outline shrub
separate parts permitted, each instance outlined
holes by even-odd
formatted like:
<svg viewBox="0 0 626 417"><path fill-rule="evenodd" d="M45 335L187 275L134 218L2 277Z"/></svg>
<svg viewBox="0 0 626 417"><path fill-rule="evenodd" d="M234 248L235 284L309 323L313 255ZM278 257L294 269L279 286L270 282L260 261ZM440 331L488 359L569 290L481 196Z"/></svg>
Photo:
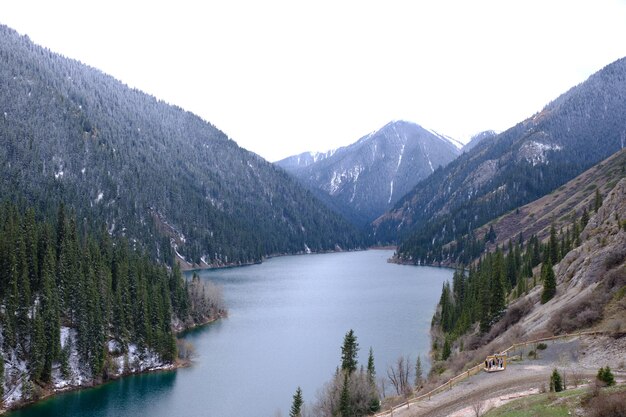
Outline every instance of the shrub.
<svg viewBox="0 0 626 417"><path fill-rule="evenodd" d="M569 333L584 328L590 327L601 319L604 306L606 301L605 296L600 291L596 291L578 302L571 304L561 309L558 313L553 315L548 324L549 329L555 334L564 333Z"/></svg>
<svg viewBox="0 0 626 417"><path fill-rule="evenodd" d="M537 350L543 350L547 349L548 345L542 342L537 345Z"/></svg>
<svg viewBox="0 0 626 417"><path fill-rule="evenodd" d="M559 373L556 368L555 368L550 378L550 391L553 392L560 392L564 390L564 386L561 375Z"/></svg>
<svg viewBox="0 0 626 417"><path fill-rule="evenodd" d="M616 248L617 252L612 252L608 254L605 260L605 266L607 270L613 269L615 267L619 265L623 262L626 257L626 248Z"/></svg>
<svg viewBox="0 0 626 417"><path fill-rule="evenodd" d="M600 368L597 375L597 379L603 383L607 386L611 386L615 384L615 381L614 376L610 369L608 365L604 368Z"/></svg>
<svg viewBox="0 0 626 417"><path fill-rule="evenodd" d="M626 417L626 392L617 392L606 395L596 395L589 399L586 407L589 411L589 417Z"/></svg>

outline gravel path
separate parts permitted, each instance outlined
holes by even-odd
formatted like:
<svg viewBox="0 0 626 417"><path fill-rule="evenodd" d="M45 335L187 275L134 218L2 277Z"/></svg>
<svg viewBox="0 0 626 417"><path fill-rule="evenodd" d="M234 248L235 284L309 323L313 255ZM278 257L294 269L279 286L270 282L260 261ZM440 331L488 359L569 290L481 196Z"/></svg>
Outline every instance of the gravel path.
<svg viewBox="0 0 626 417"><path fill-rule="evenodd" d="M468 417L475 415L471 407L475 404L481 402L489 408L496 407L520 397L538 393L542 387L547 387L552 370L556 367L565 378L565 383L570 386L577 380L594 378L599 368L608 364L615 371L616 377L621 378L626 376L623 362L626 357L626 337L615 339L603 336L577 338L572 340L549 342L547 350L539 351L538 359L530 359L525 356L531 348L527 347L523 351L523 361L510 363L505 371L489 374L483 372L459 383L449 390L434 396L429 401L422 401L401 409L394 410L393 417L440 416ZM520 352L514 351L510 357Z"/></svg>

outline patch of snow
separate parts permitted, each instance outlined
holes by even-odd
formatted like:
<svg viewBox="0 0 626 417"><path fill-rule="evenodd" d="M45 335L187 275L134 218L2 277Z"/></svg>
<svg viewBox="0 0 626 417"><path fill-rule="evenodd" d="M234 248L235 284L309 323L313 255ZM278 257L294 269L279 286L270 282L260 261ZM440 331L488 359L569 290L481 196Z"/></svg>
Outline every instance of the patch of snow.
<svg viewBox="0 0 626 417"><path fill-rule="evenodd" d="M393 192L393 179L390 184L390 193L388 203L389 204L391 203Z"/></svg>
<svg viewBox="0 0 626 417"><path fill-rule="evenodd" d="M86 168L83 167L81 170L81 174L83 174L84 175L86 171Z"/></svg>
<svg viewBox="0 0 626 417"><path fill-rule="evenodd" d="M356 195L357 184L356 180L353 185L353 191L350 200L349 200L351 204L354 200Z"/></svg>
<svg viewBox="0 0 626 417"><path fill-rule="evenodd" d="M119 342L113 339L107 342L107 348L109 353L113 353L118 352L120 351L122 346L121 345Z"/></svg>
<svg viewBox="0 0 626 417"><path fill-rule="evenodd" d="M181 259L186 262L186 261L185 257L180 254L177 249L177 245L175 244L174 243L173 248L174 250L176 255Z"/></svg>
<svg viewBox="0 0 626 417"><path fill-rule="evenodd" d="M341 172L334 171L331 179L328 186L329 188L329 193L332 195L336 194L339 189L344 181L351 181L355 183L357 182L361 172L365 169L360 165L356 165L348 170L344 170Z"/></svg>
<svg viewBox="0 0 626 417"><path fill-rule="evenodd" d="M405 148L405 144L403 143L401 148L399 157L396 169L396 172L399 169L402 159Z"/></svg>
<svg viewBox="0 0 626 417"><path fill-rule="evenodd" d="M57 172L56 171L54 175L55 179L58 179L63 177L64 176L64 172L65 171L61 170Z"/></svg>
<svg viewBox="0 0 626 417"><path fill-rule="evenodd" d="M562 150L562 147L556 144L544 143L532 140L523 144L519 151L519 158L523 158L528 162L535 166L539 164L548 164L549 162L547 156L547 151L558 151Z"/></svg>
<svg viewBox="0 0 626 417"><path fill-rule="evenodd" d="M304 249L306 254L311 254L312 252L310 248L306 245L306 242L304 245Z"/></svg>
<svg viewBox="0 0 626 417"><path fill-rule="evenodd" d="M103 194L104 193L100 192L99 193L96 199L95 198L95 203L99 203L103 198Z"/></svg>

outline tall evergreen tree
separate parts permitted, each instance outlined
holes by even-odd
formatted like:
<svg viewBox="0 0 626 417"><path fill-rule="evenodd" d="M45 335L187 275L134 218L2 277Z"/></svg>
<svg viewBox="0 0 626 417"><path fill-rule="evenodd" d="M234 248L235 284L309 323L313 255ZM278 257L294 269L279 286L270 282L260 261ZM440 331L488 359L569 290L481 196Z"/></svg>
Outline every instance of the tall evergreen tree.
<svg viewBox="0 0 626 417"><path fill-rule="evenodd" d="M550 382L550 391L553 392L560 392L564 390L564 387L560 373L555 369L554 369L552 375L551 373Z"/></svg>
<svg viewBox="0 0 626 417"><path fill-rule="evenodd" d="M351 402L349 388L349 373L344 373L344 379L340 397L340 402L339 409L341 417L348 417L352 415L351 408Z"/></svg>
<svg viewBox="0 0 626 417"><path fill-rule="evenodd" d="M595 191L594 204L594 212L597 212L598 210L601 206L603 202L602 197L600 193L598 188L597 187Z"/></svg>
<svg viewBox="0 0 626 417"><path fill-rule="evenodd" d="M342 351L342 360L341 369L345 371L349 374L353 373L357 368L358 363L357 361L359 346L357 340L358 339L351 328L345 335L343 345L341 349Z"/></svg>
<svg viewBox="0 0 626 417"><path fill-rule="evenodd" d="M292 404L289 415L289 417L301 417L302 408L303 402L302 391L300 387L297 387L296 393L294 394Z"/></svg>
<svg viewBox="0 0 626 417"><path fill-rule="evenodd" d="M52 247L50 245L46 251L42 271L42 284L41 299L42 317L44 325L44 332L46 343L44 362L41 378L44 382L50 381L53 362L58 359L60 352L60 316L58 294L57 288L54 284L54 266L55 258Z"/></svg>
<svg viewBox="0 0 626 417"><path fill-rule="evenodd" d="M556 293L556 282L555 275L550 259L546 259L542 267L541 273L543 282L543 290L541 299L542 303L546 303L548 301L553 298Z"/></svg>
<svg viewBox="0 0 626 417"><path fill-rule="evenodd" d="M423 382L423 372L421 360L421 356L418 354L415 367L415 378L414 385L416 389L420 388Z"/></svg>
<svg viewBox="0 0 626 417"><path fill-rule="evenodd" d="M556 233L556 229L554 223L553 223L550 230L549 249L548 254L550 258L551 265L556 265L559 261L559 246Z"/></svg>
<svg viewBox="0 0 626 417"><path fill-rule="evenodd" d="M368 379L371 385L375 387L376 381L376 375L374 359L373 350L370 346L368 358L367 369Z"/></svg>
<svg viewBox="0 0 626 417"><path fill-rule="evenodd" d="M38 380L42 379L42 374L44 370L46 352L46 343L44 329L44 324L41 312L39 308L33 309L33 315L30 338L30 367L30 376L32 380Z"/></svg>
<svg viewBox="0 0 626 417"><path fill-rule="evenodd" d="M441 356L441 360L446 360L450 357L451 353L451 345L450 338L446 336L444 343Z"/></svg>
<svg viewBox="0 0 626 417"><path fill-rule="evenodd" d="M499 317L504 309L506 304L506 294L504 281L505 279L505 267L502 252L498 249L493 257L492 266L492 278L490 296L491 294L490 313L491 320L492 319Z"/></svg>
<svg viewBox="0 0 626 417"><path fill-rule="evenodd" d="M583 212L581 216L581 232L585 228L589 221L590 217L586 207L584 209L583 207Z"/></svg>

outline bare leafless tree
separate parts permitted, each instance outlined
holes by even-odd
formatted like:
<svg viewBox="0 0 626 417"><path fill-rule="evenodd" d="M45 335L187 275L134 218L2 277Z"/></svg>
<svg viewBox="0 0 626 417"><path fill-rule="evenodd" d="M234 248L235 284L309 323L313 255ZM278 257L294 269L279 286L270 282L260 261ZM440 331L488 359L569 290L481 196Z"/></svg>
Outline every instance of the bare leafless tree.
<svg viewBox="0 0 626 417"><path fill-rule="evenodd" d="M196 275L194 275L188 286L189 299L192 306L191 311L195 313L194 321L200 322L215 318L223 314L225 310L221 287L209 281L202 280Z"/></svg>
<svg viewBox="0 0 626 417"><path fill-rule="evenodd" d="M349 383L348 384L350 407L355 415L366 415L370 413L370 409L374 400L378 401L378 393L371 383L366 371L356 371L348 376ZM340 410L341 393L343 388L345 375L342 370L336 374L332 380L325 384L323 388L317 393L317 400L310 411L310 414L319 417L330 417L337 416Z"/></svg>
<svg viewBox="0 0 626 417"><path fill-rule="evenodd" d="M486 406L485 402L481 400L476 400L472 405L472 410L473 412L475 417L480 417L484 414L486 407Z"/></svg>
<svg viewBox="0 0 626 417"><path fill-rule="evenodd" d="M194 345L190 342L183 339L177 339L176 343L177 347L178 357L181 359L188 360L196 356L196 351Z"/></svg>
<svg viewBox="0 0 626 417"><path fill-rule="evenodd" d="M409 383L410 373L410 361L408 357L400 356L393 365L390 365L387 369L387 375L391 383L396 391L397 395L407 395L411 393L412 389Z"/></svg>
<svg viewBox="0 0 626 417"><path fill-rule="evenodd" d="M386 378L384 377L380 377L379 380L379 387L381 395L381 398L385 398L386 396Z"/></svg>

